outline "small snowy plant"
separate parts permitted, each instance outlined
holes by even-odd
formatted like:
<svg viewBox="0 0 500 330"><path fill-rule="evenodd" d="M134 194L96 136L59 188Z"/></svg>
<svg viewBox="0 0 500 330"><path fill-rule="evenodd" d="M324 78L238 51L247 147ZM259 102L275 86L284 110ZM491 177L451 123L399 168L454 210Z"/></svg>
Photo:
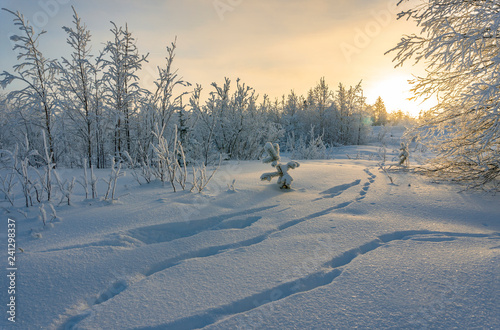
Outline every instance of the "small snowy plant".
<svg viewBox="0 0 500 330"><path fill-rule="evenodd" d="M267 142L264 148L265 152L269 155L262 161L265 163L271 163L271 167L272 166L276 168L276 172L265 173L260 176L262 181L266 180L270 182L273 177L279 177L277 182L281 189L290 189L293 179L288 172L288 170L293 169L301 165L295 161L291 161L286 164L279 163L280 159L279 150L279 144L272 144L271 142Z"/></svg>
<svg viewBox="0 0 500 330"><path fill-rule="evenodd" d="M401 142L401 144L399 156L399 161L398 165L400 166L405 165L403 166L408 166L409 160L409 153L408 146L403 142Z"/></svg>

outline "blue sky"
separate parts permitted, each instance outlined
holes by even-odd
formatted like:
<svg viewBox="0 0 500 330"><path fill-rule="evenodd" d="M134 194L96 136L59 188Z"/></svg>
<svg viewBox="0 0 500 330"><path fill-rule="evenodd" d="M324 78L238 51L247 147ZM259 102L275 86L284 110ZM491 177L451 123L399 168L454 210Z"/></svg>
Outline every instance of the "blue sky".
<svg viewBox="0 0 500 330"><path fill-rule="evenodd" d="M72 23L72 4L93 34L93 47L96 52L110 37L111 20L120 25L127 23L135 38L140 52L151 54L142 74L145 87L152 84L151 72L164 63L165 47L177 37L176 66L183 77L193 84L200 83L208 95L211 82L223 83L224 77L239 78L261 95L266 93L275 98L292 90L303 95L324 76L334 90L339 82L352 86L361 80L369 103L373 103L378 95L382 96L389 110L417 111L425 106L405 101L408 80L414 74L422 73L422 69L407 65L401 69L393 69L392 56L383 53L396 45L402 34L416 31L412 22L396 21L395 0L313 0L309 1L287 0L99 0L0 0L1 7L20 12L37 28L48 32L40 41L41 48L47 57L57 58L66 55L69 50L65 42L66 36L61 27ZM16 59L9 36L17 32L10 14L2 10L0 14L0 70L11 71Z"/></svg>

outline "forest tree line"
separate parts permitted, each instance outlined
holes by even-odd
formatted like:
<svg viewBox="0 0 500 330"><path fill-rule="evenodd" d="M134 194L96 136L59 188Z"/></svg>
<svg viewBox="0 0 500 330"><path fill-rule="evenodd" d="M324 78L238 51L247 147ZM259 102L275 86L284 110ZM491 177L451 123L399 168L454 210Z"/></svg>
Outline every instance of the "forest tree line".
<svg viewBox="0 0 500 330"><path fill-rule="evenodd" d="M19 12L10 12L20 33L11 37L18 55L18 62L12 72L2 71L0 82L4 88L14 81L21 81L22 88L0 96L0 149L12 149L17 143L43 154L47 148L54 163L72 167L79 166L85 161L89 167L104 168L110 166L112 161L131 159L138 161L154 158L154 146L158 141L158 131L168 141L179 141L189 162L202 162L206 165L220 158L245 160L258 158L266 141L278 142L286 150L366 143L371 125L382 125L403 120L408 116L400 112L389 115L380 97L374 105L367 105L361 84L349 87L339 84L336 90L331 89L323 77L304 97L292 91L280 99L271 100L266 94L260 97L255 90L238 79L234 82L227 78L223 82L213 83L207 92L199 85L194 86L182 79L174 66L176 41L166 47L165 62L158 68L154 91L141 87L139 76L148 58L137 49L135 38L127 25L119 26L111 22L110 39L97 54L93 53L91 33L74 9L72 25L63 28L67 35L66 43L69 56L56 59L45 58L41 48L45 31L37 33Z"/></svg>

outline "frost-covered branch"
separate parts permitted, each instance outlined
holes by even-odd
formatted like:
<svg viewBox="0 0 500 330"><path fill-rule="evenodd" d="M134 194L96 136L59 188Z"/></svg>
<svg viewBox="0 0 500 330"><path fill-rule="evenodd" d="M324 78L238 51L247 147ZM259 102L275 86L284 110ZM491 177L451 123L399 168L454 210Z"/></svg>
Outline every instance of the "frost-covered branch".
<svg viewBox="0 0 500 330"><path fill-rule="evenodd" d="M196 191L200 193L204 190L210 181L211 181L215 174L218 170L219 169L222 162L222 157L219 162L219 164L212 172L208 177L207 174L207 169L205 165L204 164L197 168L193 166L192 173L193 177L191 192Z"/></svg>
<svg viewBox="0 0 500 330"><path fill-rule="evenodd" d="M110 172L108 180L102 179L107 185L107 189L105 194L104 199L105 200L111 199L112 201L115 200L115 195L117 183L118 179L124 175L121 171L122 164L120 162L117 166L114 159L114 157L111 157L111 172Z"/></svg>
<svg viewBox="0 0 500 330"><path fill-rule="evenodd" d="M63 181L59 176L57 172L58 171L54 171L54 176L61 194L61 199L59 203L61 205L65 198L67 202L67 205L71 205L71 198L75 184L76 178L74 177L70 180L67 179Z"/></svg>
<svg viewBox="0 0 500 330"><path fill-rule="evenodd" d="M428 0L415 5L399 16L414 20L422 29L422 35L404 36L396 47L391 50L395 55L395 61L398 66L408 62L426 62L427 76L415 78L413 90L416 98L425 99L435 95L439 102L425 117L422 123L407 136L427 145L438 154L428 169L433 173L458 181L469 182L472 187L484 186L490 183L496 185L500 177L498 152L500 143L500 51L498 44L500 37L500 5L497 1L437 0Z"/></svg>
<svg viewBox="0 0 500 330"><path fill-rule="evenodd" d="M54 149L53 122L56 100L56 94L54 90L54 86L57 69L56 61L45 58L40 50L38 41L41 36L47 32L43 31L36 35L33 28L28 22L21 13L11 11L4 8L3 9L14 16L14 23L20 30L21 34L11 36L11 40L15 43L13 50L18 52L17 60L20 62L14 66L15 75L5 71L0 74L0 85L4 88L15 80L21 81L26 87L20 90L16 90L9 93L8 99L18 102L32 109L33 113L32 120L36 120L41 127L43 127L47 135L48 143L48 148L51 155L55 157ZM39 118L44 118L41 122ZM38 115L42 112L43 116Z"/></svg>

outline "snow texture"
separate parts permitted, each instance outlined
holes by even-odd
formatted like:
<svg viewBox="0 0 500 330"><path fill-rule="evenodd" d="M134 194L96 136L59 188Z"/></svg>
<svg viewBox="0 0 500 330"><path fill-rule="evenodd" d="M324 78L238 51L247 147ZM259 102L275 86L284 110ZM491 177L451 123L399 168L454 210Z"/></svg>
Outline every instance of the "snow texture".
<svg viewBox="0 0 500 330"><path fill-rule="evenodd" d="M5 316L0 321L0 329L223 329L458 328L500 328L500 212L498 196L476 193L459 193L459 188L450 184L433 184L425 178L405 171L391 173L396 184L391 184L371 155L377 154L377 146L339 147L334 160L309 160L302 163L303 170L296 173L295 189L285 192L255 179L267 165L254 161L224 163L204 193L174 192L157 183L139 186L129 174L117 181L118 201L111 202L86 199L83 188L76 185L71 205L56 206L58 222L47 219L47 227L37 218L38 208L11 209L1 217L16 219L17 227L17 262L18 270L16 300L18 304L16 325L9 323ZM59 169L59 175L64 179L80 175L80 171ZM7 276L1 276L2 301L6 301ZM388 152L397 165L399 141ZM6 225L0 231L2 245L7 241ZM95 175L103 177L109 172L97 170ZM232 181L238 190L226 189ZM101 181L98 188L102 191L106 185Z"/></svg>

